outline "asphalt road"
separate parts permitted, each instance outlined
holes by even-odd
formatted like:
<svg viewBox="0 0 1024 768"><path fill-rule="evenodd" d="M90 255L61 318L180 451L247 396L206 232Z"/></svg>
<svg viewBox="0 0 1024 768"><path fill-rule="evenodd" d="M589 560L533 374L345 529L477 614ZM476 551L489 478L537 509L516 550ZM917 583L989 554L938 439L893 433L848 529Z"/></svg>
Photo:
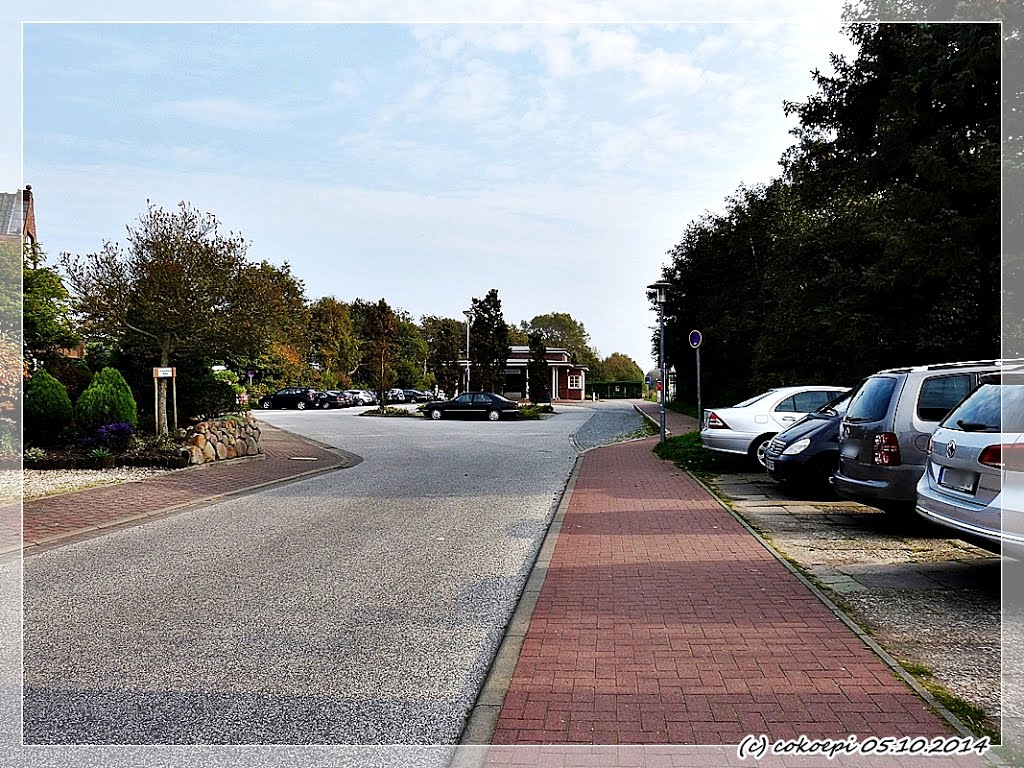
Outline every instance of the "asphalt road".
<svg viewBox="0 0 1024 768"><path fill-rule="evenodd" d="M585 432L590 442L634 430L640 421L623 402L597 408L569 407L543 421L495 422L359 417L356 411L260 413L266 421L362 456L357 466L34 555L24 561L24 739L28 743L187 744L449 744L457 740L579 451L572 438L595 415Z"/></svg>

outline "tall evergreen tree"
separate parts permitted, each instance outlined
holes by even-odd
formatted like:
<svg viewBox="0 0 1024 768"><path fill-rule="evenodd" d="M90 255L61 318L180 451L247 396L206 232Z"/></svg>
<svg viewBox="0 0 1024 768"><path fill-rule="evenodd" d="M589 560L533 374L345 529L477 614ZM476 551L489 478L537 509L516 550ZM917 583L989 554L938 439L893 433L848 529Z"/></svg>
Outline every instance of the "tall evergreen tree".
<svg viewBox="0 0 1024 768"><path fill-rule="evenodd" d="M489 391L501 392L503 388L504 373L510 353L509 330L502 313L501 302L496 289L490 289L483 299L474 298L470 307L473 314L470 330L471 388Z"/></svg>

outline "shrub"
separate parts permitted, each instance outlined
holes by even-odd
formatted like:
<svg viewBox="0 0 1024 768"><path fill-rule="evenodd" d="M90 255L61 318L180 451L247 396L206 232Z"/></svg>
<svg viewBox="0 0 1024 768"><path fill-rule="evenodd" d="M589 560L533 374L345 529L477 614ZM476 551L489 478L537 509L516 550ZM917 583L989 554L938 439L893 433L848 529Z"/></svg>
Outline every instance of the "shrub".
<svg viewBox="0 0 1024 768"><path fill-rule="evenodd" d="M89 367L84 361L65 358L56 358L46 363L46 370L66 387L69 398L74 402L78 399L90 383L93 375Z"/></svg>
<svg viewBox="0 0 1024 768"><path fill-rule="evenodd" d="M76 409L77 421L82 428L88 431L96 430L101 426L118 422L126 422L133 427L137 426L137 407L131 390L121 373L115 369L107 367L97 373L77 402Z"/></svg>
<svg viewBox="0 0 1024 768"><path fill-rule="evenodd" d="M25 387L24 402L24 426L26 437L29 441L44 444L52 444L73 419L73 410L71 402L64 385L43 369L34 374Z"/></svg>
<svg viewBox="0 0 1024 768"><path fill-rule="evenodd" d="M99 427L96 431L94 443L99 446L105 447L113 451L123 451L128 447L133 431L132 425L127 422L116 422L111 424Z"/></svg>

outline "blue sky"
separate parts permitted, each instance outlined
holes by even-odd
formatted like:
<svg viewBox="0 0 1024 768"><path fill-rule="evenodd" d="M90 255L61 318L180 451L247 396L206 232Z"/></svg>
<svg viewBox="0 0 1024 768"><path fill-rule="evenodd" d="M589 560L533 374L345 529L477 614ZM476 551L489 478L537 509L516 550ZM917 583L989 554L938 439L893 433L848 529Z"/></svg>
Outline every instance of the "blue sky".
<svg viewBox="0 0 1024 768"><path fill-rule="evenodd" d="M838 4L822 4L811 19L795 11L734 13L704 8L656 16L620 15L605 5L560 12L537 5L530 17L510 6L493 8L482 23L423 23L425 11L330 3L301 6L280 0L248 8L242 17L230 3L179 9L183 23L122 23L145 18L127 8L84 16L104 23L68 23L55 2L26 18L64 20L24 24L23 180L35 189L39 238L49 254L94 252L106 239L124 241L124 228L144 211L147 199L168 208L185 199L249 239L251 259L290 262L312 297L384 299L415 316L437 314L460 318L470 301L495 286L511 324L548 312L568 312L584 324L601 355L622 351L649 368L651 327L656 321L644 292L688 223L706 210L717 210L738 186L772 179L794 123L782 113L782 100L802 100L813 92L811 69L829 70L829 52L850 50L840 28ZM418 23L349 23L346 19L408 20ZM305 23L240 23L251 18ZM524 18L558 20L518 24Z"/></svg>

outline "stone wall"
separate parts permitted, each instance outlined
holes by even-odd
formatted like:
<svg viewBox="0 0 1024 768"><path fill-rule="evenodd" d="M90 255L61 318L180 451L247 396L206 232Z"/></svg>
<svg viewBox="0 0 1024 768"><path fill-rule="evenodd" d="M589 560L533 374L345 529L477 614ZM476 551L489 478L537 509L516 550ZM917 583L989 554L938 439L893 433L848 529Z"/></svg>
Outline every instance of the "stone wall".
<svg viewBox="0 0 1024 768"><path fill-rule="evenodd" d="M254 456L262 454L261 431L256 420L247 412L242 416L227 417L223 419L204 421L189 428L186 434L186 443L189 447L190 464L201 464L218 460L229 459L246 456Z"/></svg>

